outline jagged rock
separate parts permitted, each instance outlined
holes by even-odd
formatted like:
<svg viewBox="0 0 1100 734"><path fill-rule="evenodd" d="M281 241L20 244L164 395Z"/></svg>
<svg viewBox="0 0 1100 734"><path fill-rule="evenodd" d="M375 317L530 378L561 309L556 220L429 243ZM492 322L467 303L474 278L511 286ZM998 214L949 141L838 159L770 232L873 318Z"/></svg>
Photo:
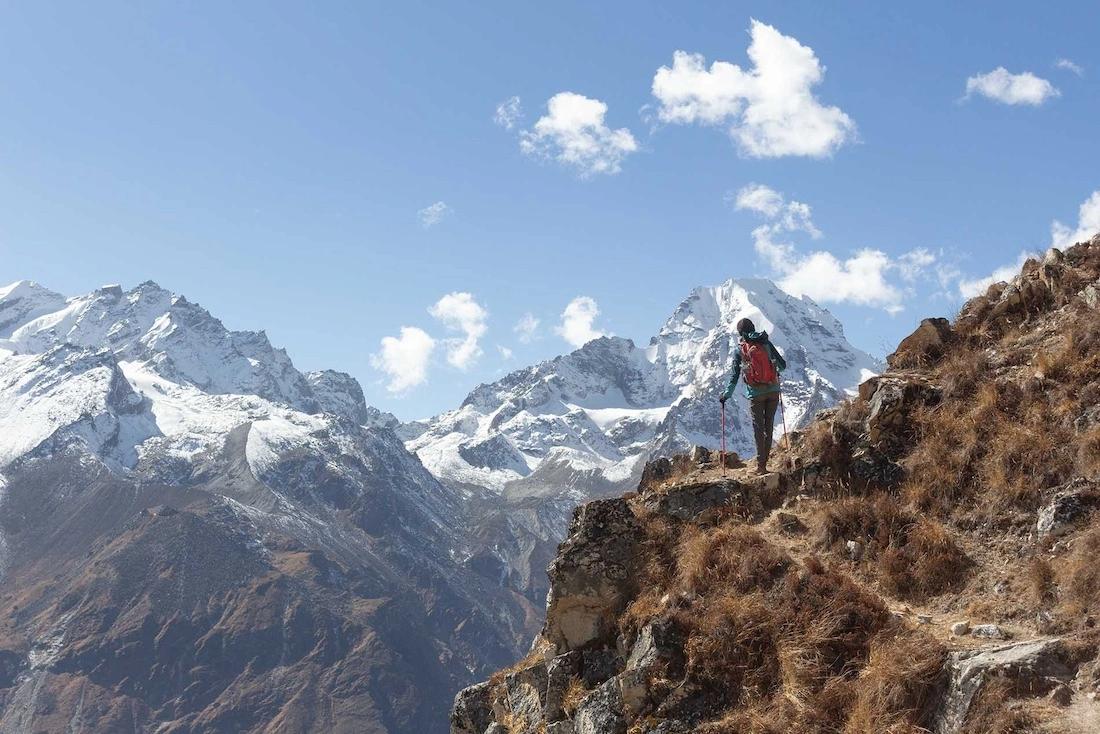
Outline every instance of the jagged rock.
<svg viewBox="0 0 1100 734"><path fill-rule="evenodd" d="M576 650L554 658L547 664L547 678L546 691L543 703L543 718L549 722L557 722L567 717L563 705L565 695L572 679L577 676L581 666L582 656Z"/></svg>
<svg viewBox="0 0 1100 734"><path fill-rule="evenodd" d="M863 545L857 541L853 540L848 540L845 544L849 559L857 563L863 557Z"/></svg>
<svg viewBox="0 0 1100 734"><path fill-rule="evenodd" d="M950 655L946 667L948 679L944 695L935 717L934 734L956 734L961 731L972 703L985 684L995 676L1012 680L1014 690L1021 694L1042 695L1058 683L1068 680L1070 672L1063 659L1064 651L1061 641L1056 639L1024 642L979 649L955 652Z"/></svg>
<svg viewBox="0 0 1100 734"><path fill-rule="evenodd" d="M908 422L908 417L916 406L938 402L940 390L924 379L913 375L887 375L870 379L860 386L860 393L868 401L869 411L867 420L868 436L873 445L888 439L902 439L901 430Z"/></svg>
<svg viewBox="0 0 1100 734"><path fill-rule="evenodd" d="M547 724L546 729L546 734L575 734L575 729L572 720L564 720Z"/></svg>
<svg viewBox="0 0 1100 734"><path fill-rule="evenodd" d="M503 683L505 694L504 709L497 714L507 711L517 720L531 723L533 730L534 723L542 719L549 681L546 663L541 662L518 671L513 672L505 676Z"/></svg>
<svg viewBox="0 0 1100 734"><path fill-rule="evenodd" d="M626 664L626 670L645 670L664 663L670 676L674 676L682 668L684 640L683 634L671 620L659 619L648 623L639 633Z"/></svg>
<svg viewBox="0 0 1100 734"><path fill-rule="evenodd" d="M608 649L586 650L582 653L581 678L586 688L592 689L600 685L615 675L621 667L622 661L616 650Z"/></svg>
<svg viewBox="0 0 1100 734"><path fill-rule="evenodd" d="M1085 303L1091 308L1096 309L1100 309L1100 279L1098 281L1087 286L1081 291L1081 296Z"/></svg>
<svg viewBox="0 0 1100 734"><path fill-rule="evenodd" d="M1001 640L1006 640L1010 637L1006 631L998 625L994 624L982 624L972 628L971 634L975 637L986 639Z"/></svg>
<svg viewBox="0 0 1100 734"><path fill-rule="evenodd" d="M1071 703L1073 693L1071 688L1067 685L1063 683L1055 686L1048 695L1048 700L1058 706L1063 707L1067 706Z"/></svg>
<svg viewBox="0 0 1100 734"><path fill-rule="evenodd" d="M1100 500L1094 487L1086 480L1078 478L1057 492L1049 503L1039 511L1036 527L1039 538L1058 537L1070 531L1076 523L1090 512Z"/></svg>
<svg viewBox="0 0 1100 734"><path fill-rule="evenodd" d="M1079 417L1074 422L1074 428L1076 433L1081 434L1086 432L1095 426L1100 425L1100 405L1096 405L1085 409Z"/></svg>
<svg viewBox="0 0 1100 734"><path fill-rule="evenodd" d="M710 450L705 447L696 445L691 449L690 456L692 462L698 464L709 464L712 460L712 455Z"/></svg>
<svg viewBox="0 0 1100 734"><path fill-rule="evenodd" d="M568 537L560 546L558 555L549 567L550 588L544 636L560 653L582 648L605 639L611 634L615 620L633 595L638 559L637 547L644 533L625 499L609 499L590 502L575 510Z"/></svg>
<svg viewBox="0 0 1100 734"><path fill-rule="evenodd" d="M485 731L484 734L511 734L508 728L497 722L493 722Z"/></svg>
<svg viewBox="0 0 1100 734"><path fill-rule="evenodd" d="M492 693L492 683L486 681L461 690L455 697L450 717L450 728L451 734L483 734L493 722Z"/></svg>
<svg viewBox="0 0 1100 734"><path fill-rule="evenodd" d="M887 362L890 367L899 369L928 366L942 358L954 339L954 333L948 320L944 318L927 318L922 320L917 329L901 341L896 351L887 357Z"/></svg>
<svg viewBox="0 0 1100 734"><path fill-rule="evenodd" d="M785 512L779 512L776 516L776 522L781 531L791 535L804 533L807 529L805 525L796 515Z"/></svg>
<svg viewBox="0 0 1100 734"><path fill-rule="evenodd" d="M647 462L643 469L639 485L639 491L643 492L655 487L671 478L673 473L671 460L666 457L662 457L657 459Z"/></svg>
<svg viewBox="0 0 1100 734"><path fill-rule="evenodd" d="M970 623L966 620L958 621L952 624L951 629L952 636L964 636L968 634L970 630Z"/></svg>
<svg viewBox="0 0 1100 734"><path fill-rule="evenodd" d="M574 716L574 730L576 734L625 734L626 728L621 687L618 680L610 679L587 696L580 704Z"/></svg>

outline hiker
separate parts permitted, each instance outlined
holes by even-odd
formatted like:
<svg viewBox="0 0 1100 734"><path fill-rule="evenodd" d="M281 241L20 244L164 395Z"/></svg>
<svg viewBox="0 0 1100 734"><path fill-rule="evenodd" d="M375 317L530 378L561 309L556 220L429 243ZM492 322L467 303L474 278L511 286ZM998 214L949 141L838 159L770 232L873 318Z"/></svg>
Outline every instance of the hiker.
<svg viewBox="0 0 1100 734"><path fill-rule="evenodd" d="M750 401L751 412L757 456L757 474L766 474L768 457L772 446L775 414L780 402L780 384L779 371L786 369L786 362L770 341L766 331L757 332L751 319L743 318L736 325L739 338L739 348L734 358L733 371L727 386L719 398L723 405L732 394L743 371L746 387L746 393Z"/></svg>

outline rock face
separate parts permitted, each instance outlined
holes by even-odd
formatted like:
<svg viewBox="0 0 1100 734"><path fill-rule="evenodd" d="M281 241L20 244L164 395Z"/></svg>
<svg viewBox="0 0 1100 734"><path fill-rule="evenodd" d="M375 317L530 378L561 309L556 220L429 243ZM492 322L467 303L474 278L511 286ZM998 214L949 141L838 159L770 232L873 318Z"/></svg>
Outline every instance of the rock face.
<svg viewBox="0 0 1100 734"><path fill-rule="evenodd" d="M935 734L956 734L962 730L972 703L985 685L995 677L1011 680L1018 691L1026 695L1042 695L1071 678L1071 670L1065 663L1066 654L1060 640L1052 639L1017 643L955 653L950 656L948 664L949 678L945 695L935 721Z"/></svg>
<svg viewBox="0 0 1100 734"><path fill-rule="evenodd" d="M548 571L551 585L547 606L547 620L543 635L559 653L580 649L607 638L615 621L633 594L636 581L637 546L641 539L641 527L624 499L594 501L577 508L566 540Z"/></svg>

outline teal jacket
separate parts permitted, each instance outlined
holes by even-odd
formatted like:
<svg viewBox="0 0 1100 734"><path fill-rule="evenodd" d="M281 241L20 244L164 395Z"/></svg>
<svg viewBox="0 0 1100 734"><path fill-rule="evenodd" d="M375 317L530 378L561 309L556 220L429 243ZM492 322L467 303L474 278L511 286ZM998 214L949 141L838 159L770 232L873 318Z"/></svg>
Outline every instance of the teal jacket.
<svg viewBox="0 0 1100 734"><path fill-rule="evenodd" d="M785 361L770 341L766 331L741 334L742 340L758 343L766 343L772 363L778 371L784 370L787 366ZM733 393L741 374L742 360L742 353L739 347L735 353L732 374L727 386L722 395L723 400L728 399ZM746 384L746 394L750 399L772 393L779 392L781 386L777 383L772 385L753 386Z"/></svg>

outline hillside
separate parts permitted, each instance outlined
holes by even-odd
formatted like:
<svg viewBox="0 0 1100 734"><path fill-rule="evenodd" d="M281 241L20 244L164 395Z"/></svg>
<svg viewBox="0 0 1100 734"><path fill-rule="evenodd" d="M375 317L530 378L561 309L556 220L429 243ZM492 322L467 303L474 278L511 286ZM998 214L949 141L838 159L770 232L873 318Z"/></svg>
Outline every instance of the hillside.
<svg viewBox="0 0 1100 734"><path fill-rule="evenodd" d="M526 658L455 697L453 734L629 734L820 732L879 733L1091 732L1100 730L1100 664L1096 618L1100 611L1100 515L1092 514L1100 499L1100 236L1025 264L1020 275L966 304L955 321L928 319L891 354L886 372L864 382L853 399L820 413L774 457L771 474L756 478L738 465L718 468L707 451L649 463L636 492L580 506L551 566L546 625Z"/></svg>

